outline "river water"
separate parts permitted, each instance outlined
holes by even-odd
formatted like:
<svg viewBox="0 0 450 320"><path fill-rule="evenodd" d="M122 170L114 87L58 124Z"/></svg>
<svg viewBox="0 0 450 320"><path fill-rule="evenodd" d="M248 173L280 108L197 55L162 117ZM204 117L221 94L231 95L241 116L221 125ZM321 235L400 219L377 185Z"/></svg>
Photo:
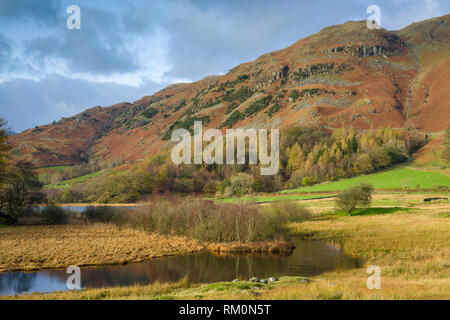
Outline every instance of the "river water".
<svg viewBox="0 0 450 320"><path fill-rule="evenodd" d="M261 278L289 276L314 276L327 271L347 269L361 267L365 261L358 258L346 256L343 252L340 244L318 241L294 239L296 249L289 255L256 254L222 255L211 253L206 251L187 255L180 255L153 259L143 262L117 266L81 267L81 288L98 288L116 286L128 286L136 284L144 285L149 284L157 280L161 282L172 282L177 281L187 276L192 283L209 283L223 281L231 281L236 278L247 279L254 276ZM38 292L68 291L66 282L69 276L64 269L53 270L49 269L32 272L10 272L0 273L0 295L9 295Z"/></svg>

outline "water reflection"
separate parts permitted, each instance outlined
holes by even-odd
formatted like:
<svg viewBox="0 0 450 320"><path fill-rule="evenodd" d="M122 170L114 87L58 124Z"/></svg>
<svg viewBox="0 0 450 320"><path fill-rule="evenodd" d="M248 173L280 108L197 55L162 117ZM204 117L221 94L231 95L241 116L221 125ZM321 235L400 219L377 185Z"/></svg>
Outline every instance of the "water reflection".
<svg viewBox="0 0 450 320"><path fill-rule="evenodd" d="M115 286L129 286L135 284L148 284L157 280L161 282L177 281L187 275L191 282L207 282L230 281L236 278L247 279L253 276L262 278L273 276L278 277L287 275L302 276L313 276L326 271L359 267L363 264L363 260L344 255L341 246L336 243L328 243L317 241L295 240L296 248L292 254L287 256L279 255L218 255L207 252L154 259L139 263L119 266L90 267L81 269L81 283L83 288L97 288ZM64 270L42 270L34 273L0 273L0 295L39 292L66 291L66 281L68 276Z"/></svg>
<svg viewBox="0 0 450 320"><path fill-rule="evenodd" d="M62 209L69 212L74 212L81 213L85 211L90 206L85 206L81 205L83 206L61 206ZM125 209L129 209L134 210L138 207L134 205L131 206L109 206L112 208ZM41 207L31 207L32 209L41 211L45 209L47 207L43 206Z"/></svg>

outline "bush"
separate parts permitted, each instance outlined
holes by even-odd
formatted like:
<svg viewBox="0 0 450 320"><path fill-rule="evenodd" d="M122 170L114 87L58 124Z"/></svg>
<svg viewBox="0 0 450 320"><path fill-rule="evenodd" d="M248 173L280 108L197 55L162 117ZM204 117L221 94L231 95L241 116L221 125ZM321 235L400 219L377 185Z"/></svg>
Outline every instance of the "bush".
<svg viewBox="0 0 450 320"><path fill-rule="evenodd" d="M302 181L302 185L305 186L310 186L315 184L315 180L314 177L304 177Z"/></svg>
<svg viewBox="0 0 450 320"><path fill-rule="evenodd" d="M225 114L226 115L230 114L233 111L240 106L239 105L239 104L235 102L232 102L227 108Z"/></svg>
<svg viewBox="0 0 450 320"><path fill-rule="evenodd" d="M151 107L147 109L142 113L145 117L150 119L154 117L159 111L156 109L152 107Z"/></svg>
<svg viewBox="0 0 450 320"><path fill-rule="evenodd" d="M362 183L358 185L350 188L338 194L336 199L336 203L337 207L347 212L350 216L353 211L358 207L365 208L369 207L370 205L373 189L373 185L367 184Z"/></svg>
<svg viewBox="0 0 450 320"><path fill-rule="evenodd" d="M276 102L271 106L273 107L270 107L268 111L265 112L267 113L269 118L271 118L274 114L280 110L280 106L279 106L278 102Z"/></svg>
<svg viewBox="0 0 450 320"><path fill-rule="evenodd" d="M253 190L254 179L251 175L244 173L239 173L239 174L231 178L230 182L230 186L225 190L225 194L228 196L240 196L251 193Z"/></svg>
<svg viewBox="0 0 450 320"><path fill-rule="evenodd" d="M83 212L84 218L87 222L94 223L113 223L119 225L123 225L126 221L126 211L119 208L115 208L107 206L90 206Z"/></svg>
<svg viewBox="0 0 450 320"><path fill-rule="evenodd" d="M287 223L291 222L299 222L309 218L309 211L292 203L284 203L276 204L271 208L260 209L255 206L240 204L218 204L211 201L193 198L162 197L164 198L153 198L150 202L127 215L126 224L130 227L148 232L155 232L165 235L182 235L202 241L220 242L225 241L251 242L253 241L287 239L288 233Z"/></svg>
<svg viewBox="0 0 450 320"><path fill-rule="evenodd" d="M0 225L16 225L17 223L17 218L4 214L1 211L0 214Z"/></svg>
<svg viewBox="0 0 450 320"><path fill-rule="evenodd" d="M294 222L302 222L307 220L311 218L310 212L305 208L291 201L281 201L273 203L269 206L269 210L270 210L277 215L278 219L282 221L287 223Z"/></svg>
<svg viewBox="0 0 450 320"><path fill-rule="evenodd" d="M266 108L269 104L272 98L271 96L266 96L254 102L244 110L244 114L248 117L253 115L253 114L257 113L261 110Z"/></svg>
<svg viewBox="0 0 450 320"><path fill-rule="evenodd" d="M60 207L52 206L48 206L50 207L47 207L42 210L41 215L45 224L55 225L59 224L63 224L67 223L68 218L68 214Z"/></svg>
<svg viewBox="0 0 450 320"><path fill-rule="evenodd" d="M225 127L230 128L239 121L245 118L239 111L240 110L236 110L220 125L220 129L221 128Z"/></svg>
<svg viewBox="0 0 450 320"><path fill-rule="evenodd" d="M300 96L300 92L299 94L298 90L294 90L290 93L289 97L291 100L295 102Z"/></svg>
<svg viewBox="0 0 450 320"><path fill-rule="evenodd" d="M264 229L259 232L269 239L286 239L289 233L289 223L296 222L302 222L311 218L311 215L309 211L303 207L289 201L280 201L272 204L263 210L262 218L266 221L262 224Z"/></svg>

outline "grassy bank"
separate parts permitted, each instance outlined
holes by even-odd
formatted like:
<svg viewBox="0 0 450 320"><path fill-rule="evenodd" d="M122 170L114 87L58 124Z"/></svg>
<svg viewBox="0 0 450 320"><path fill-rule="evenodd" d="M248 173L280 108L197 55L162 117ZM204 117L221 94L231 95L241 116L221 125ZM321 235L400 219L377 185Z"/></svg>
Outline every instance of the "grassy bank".
<svg viewBox="0 0 450 320"><path fill-rule="evenodd" d="M348 216L318 214L316 219L298 224L291 224L292 231L303 237L333 242L339 240L347 254L366 257L366 265L378 265L381 269L381 290L368 290L366 284L368 275L365 268L329 272L313 278L311 282L301 280L297 277L284 277L279 281L269 285L255 284L247 282L203 284L191 284L186 280L170 284L157 283L146 286L137 286L122 288L90 289L77 292L71 292L12 297L7 299L196 299L450 299L450 293L450 225L449 214L450 206L448 202L423 204L418 207L407 210L385 208L388 212L378 209L368 215ZM329 209L322 209L323 213Z"/></svg>
<svg viewBox="0 0 450 320"><path fill-rule="evenodd" d="M129 262L138 262L151 258L199 251L204 247L195 240L191 240L183 237L167 236L146 233L141 231L125 229L120 229L111 225L101 224L89 225L37 226L9 227L0 229L0 271L25 270L33 270L45 268L66 268L70 265L76 265L80 266L95 265L121 264Z"/></svg>

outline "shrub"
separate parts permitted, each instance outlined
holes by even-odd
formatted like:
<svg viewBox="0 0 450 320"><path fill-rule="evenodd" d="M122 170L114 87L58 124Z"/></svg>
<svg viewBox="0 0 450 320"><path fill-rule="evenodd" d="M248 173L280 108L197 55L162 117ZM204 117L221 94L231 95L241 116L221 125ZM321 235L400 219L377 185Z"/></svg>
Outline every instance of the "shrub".
<svg viewBox="0 0 450 320"><path fill-rule="evenodd" d="M271 118L274 114L280 110L280 106L279 106L278 102L275 102L272 107L270 107L268 111L265 112L267 113L269 118Z"/></svg>
<svg viewBox="0 0 450 320"><path fill-rule="evenodd" d="M301 187L303 182L304 176L304 172L300 170L295 170L291 175L287 183L289 189L290 188L297 188Z"/></svg>
<svg viewBox="0 0 450 320"><path fill-rule="evenodd" d="M41 215L45 224L55 225L58 224L64 224L67 222L68 218L68 214L60 207L53 206L49 206L49 207L44 208L41 213Z"/></svg>
<svg viewBox="0 0 450 320"><path fill-rule="evenodd" d="M294 90L290 93L289 97L291 100L295 102L299 97L300 95L301 94L297 91L299 90Z"/></svg>
<svg viewBox="0 0 450 320"><path fill-rule="evenodd" d="M13 225L17 224L17 218L4 214L1 211L0 214L0 225Z"/></svg>
<svg viewBox="0 0 450 320"><path fill-rule="evenodd" d="M345 211L350 215L356 208L361 207L365 208L370 206L371 199L373 190L373 186L369 184L362 183L350 188L338 194L336 199L336 203L337 207Z"/></svg>
<svg viewBox="0 0 450 320"><path fill-rule="evenodd" d="M239 111L240 110L236 110L220 125L220 129L221 128L225 127L230 128L239 121L245 118L244 117Z"/></svg>
<svg viewBox="0 0 450 320"><path fill-rule="evenodd" d="M244 173L239 173L239 174L235 176L230 179L230 185L225 191L225 193L229 196L240 196L251 193L253 190L254 179L251 175Z"/></svg>
<svg viewBox="0 0 450 320"><path fill-rule="evenodd" d="M156 108L150 107L145 110L144 110L142 114L147 118L151 119L152 118L159 112Z"/></svg>
<svg viewBox="0 0 450 320"><path fill-rule="evenodd" d="M270 205L269 209L276 214L281 221L285 221L286 223L295 222L302 222L310 219L311 215L309 211L305 208L291 201L279 201L281 202L276 202Z"/></svg>
<svg viewBox="0 0 450 320"><path fill-rule="evenodd" d="M270 96L266 96L254 102L244 110L244 114L248 117L259 112L260 110L264 109L268 106L271 101L272 97Z"/></svg>
<svg viewBox="0 0 450 320"><path fill-rule="evenodd" d="M233 111L240 106L239 105L239 104L235 102L232 102L227 108L225 114L226 115L230 114Z"/></svg>
<svg viewBox="0 0 450 320"><path fill-rule="evenodd" d="M176 112L181 109L185 107L187 104L187 100L182 100L176 107L175 105L174 112Z"/></svg>
<svg viewBox="0 0 450 320"><path fill-rule="evenodd" d="M269 207L265 208L262 216L265 221L262 225L264 229L259 232L269 239L287 239L289 232L289 223L294 222L302 222L310 219L311 215L307 209L298 205L293 202L287 201L272 203Z"/></svg>
<svg viewBox="0 0 450 320"><path fill-rule="evenodd" d="M315 182L314 177L304 177L302 181L302 185L305 186L310 186L314 184L315 184Z"/></svg>
<svg viewBox="0 0 450 320"><path fill-rule="evenodd" d="M204 241L232 241L249 242L263 240L287 239L289 231L286 225L290 222L298 222L303 221L309 217L309 213L303 208L291 203L276 204L271 208L260 209L255 206L240 204L219 204L211 201L190 197L186 198L172 197L161 197L152 199L149 203L140 207L127 215L126 224L130 227L148 232L155 232L165 235L181 235Z"/></svg>
<svg viewBox="0 0 450 320"><path fill-rule="evenodd" d="M123 225L126 221L126 211L119 208L115 208L107 206L90 206L83 212L84 218L87 222L96 223L96 222L103 223L113 223L119 225Z"/></svg>

